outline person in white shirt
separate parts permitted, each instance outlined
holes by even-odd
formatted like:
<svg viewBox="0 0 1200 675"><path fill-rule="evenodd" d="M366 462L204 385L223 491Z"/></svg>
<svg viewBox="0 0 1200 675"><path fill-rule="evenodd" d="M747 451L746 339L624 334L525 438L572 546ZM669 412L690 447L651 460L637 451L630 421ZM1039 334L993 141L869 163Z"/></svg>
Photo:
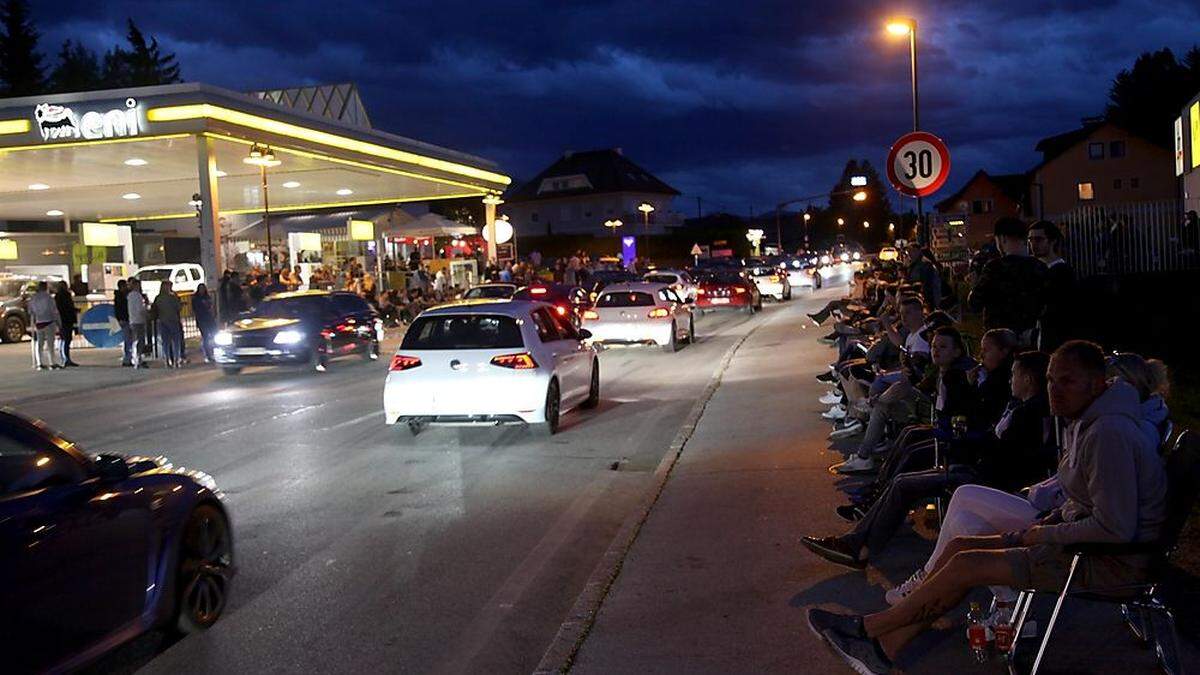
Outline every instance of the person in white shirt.
<svg viewBox="0 0 1200 675"><path fill-rule="evenodd" d="M62 368L58 361L58 351L55 347L55 340L61 325L61 319L54 298L49 294L47 281L39 281L34 295L28 300L27 309L30 315L33 333L33 367L39 370Z"/></svg>

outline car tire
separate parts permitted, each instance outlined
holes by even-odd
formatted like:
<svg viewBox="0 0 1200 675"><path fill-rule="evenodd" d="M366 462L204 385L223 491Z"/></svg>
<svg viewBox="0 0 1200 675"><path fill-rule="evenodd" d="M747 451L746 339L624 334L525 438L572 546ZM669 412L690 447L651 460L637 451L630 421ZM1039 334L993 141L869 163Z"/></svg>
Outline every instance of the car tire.
<svg viewBox="0 0 1200 675"><path fill-rule="evenodd" d="M552 436L557 433L559 427L561 414L561 397L558 380L553 378L548 386L546 400L544 404L544 414L545 422L539 425L539 431L546 436Z"/></svg>
<svg viewBox="0 0 1200 675"><path fill-rule="evenodd" d="M588 398L582 403L580 407L586 409L592 409L598 407L600 400L600 368L598 360L594 360L591 372Z"/></svg>
<svg viewBox="0 0 1200 675"><path fill-rule="evenodd" d="M678 342L677 338L678 330L677 324L673 321L670 328L669 339L668 343L661 348L666 352L671 353L677 352L678 347Z"/></svg>
<svg viewBox="0 0 1200 675"><path fill-rule="evenodd" d="M227 604L233 567L233 550L229 522L223 513L213 505L201 504L193 509L186 519L180 541L176 570L175 589L174 630L181 634L190 634L208 629L219 619Z"/></svg>
<svg viewBox="0 0 1200 675"><path fill-rule="evenodd" d="M760 296L757 303L754 307L755 311L761 312L763 308L762 300L761 296Z"/></svg>
<svg viewBox="0 0 1200 675"><path fill-rule="evenodd" d="M751 303L752 304L747 304L745 308L746 309L746 313L752 315L755 313L755 306Z"/></svg>
<svg viewBox="0 0 1200 675"><path fill-rule="evenodd" d="M0 332L0 341L7 343L19 342L23 340L27 331L27 327L24 320L20 316L14 315L4 319L2 332Z"/></svg>
<svg viewBox="0 0 1200 675"><path fill-rule="evenodd" d="M237 366L223 366L221 369L223 374L226 376L236 376L241 372L242 368Z"/></svg>
<svg viewBox="0 0 1200 675"><path fill-rule="evenodd" d="M784 301L790 301L792 298L792 290L789 285L785 290L783 298Z"/></svg>
<svg viewBox="0 0 1200 675"><path fill-rule="evenodd" d="M695 344L695 337L694 318L689 318L689 325L687 343L691 345Z"/></svg>

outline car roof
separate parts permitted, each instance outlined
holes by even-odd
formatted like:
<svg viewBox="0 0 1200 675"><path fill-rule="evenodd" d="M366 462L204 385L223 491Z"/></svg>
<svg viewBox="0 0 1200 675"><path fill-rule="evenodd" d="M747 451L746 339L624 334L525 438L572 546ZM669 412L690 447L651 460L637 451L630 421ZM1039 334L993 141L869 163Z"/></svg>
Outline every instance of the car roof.
<svg viewBox="0 0 1200 675"><path fill-rule="evenodd" d="M174 269L192 267L201 267L200 265L192 263L175 263L173 264L159 264L143 265L138 268L138 272L148 269Z"/></svg>
<svg viewBox="0 0 1200 675"><path fill-rule="evenodd" d="M546 303L520 300L496 299L472 299L468 300L461 300L436 306L422 312L421 316L436 315L471 314L496 314L508 316L515 318L523 318L536 308L548 306Z"/></svg>
<svg viewBox="0 0 1200 675"><path fill-rule="evenodd" d="M331 291L315 289L309 290L295 291L272 294L265 299L275 300L290 299L300 297L331 296L335 294Z"/></svg>
<svg viewBox="0 0 1200 675"><path fill-rule="evenodd" d="M516 288L517 284L509 282L485 282L471 287L471 289L475 288L490 287L509 287Z"/></svg>
<svg viewBox="0 0 1200 675"><path fill-rule="evenodd" d="M648 292L652 293L671 286L669 284L654 282L627 282L606 286L601 293L640 292Z"/></svg>

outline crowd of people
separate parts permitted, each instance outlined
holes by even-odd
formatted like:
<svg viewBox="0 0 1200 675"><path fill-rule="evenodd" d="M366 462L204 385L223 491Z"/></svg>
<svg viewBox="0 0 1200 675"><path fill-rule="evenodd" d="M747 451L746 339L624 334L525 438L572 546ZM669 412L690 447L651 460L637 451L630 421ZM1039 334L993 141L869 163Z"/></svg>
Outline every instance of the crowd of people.
<svg viewBox="0 0 1200 675"><path fill-rule="evenodd" d="M996 252L959 280L970 292L957 294L954 280L917 244L907 247L902 265L856 273L852 294L809 316L819 325L832 324L833 330L824 340L838 350L828 372L817 377L831 386L820 401L833 407L823 415L834 423L831 441L853 443L847 459L831 469L847 478L847 503L835 510L850 525L843 534L803 536L802 546L827 561L858 571L886 555L890 544L911 514L916 527L935 504L939 530L929 558L906 581L886 591L887 610L862 616L810 609L809 625L859 672L888 673L906 646L976 587L991 586L995 600L985 625L1011 623L1016 589L1060 591L1072 563L1063 546L1080 543L1154 541L1166 517L1166 479L1161 451L1169 434L1166 366L1133 353L1108 354L1079 332L1071 313L1073 275L1061 255L1062 236L1055 224L1003 218L995 226ZM1075 578L1082 587L1103 588L1145 580L1148 556L1090 557ZM960 312L982 313L983 331L978 343L967 341Z"/></svg>

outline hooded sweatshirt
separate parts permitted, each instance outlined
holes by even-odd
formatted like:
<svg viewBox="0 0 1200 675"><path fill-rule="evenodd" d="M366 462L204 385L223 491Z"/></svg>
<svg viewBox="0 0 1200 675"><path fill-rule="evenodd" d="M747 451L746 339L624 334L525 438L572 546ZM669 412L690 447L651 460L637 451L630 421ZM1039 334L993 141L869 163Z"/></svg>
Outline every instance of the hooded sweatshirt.
<svg viewBox="0 0 1200 675"><path fill-rule="evenodd" d="M1059 511L1062 523L1040 527L1039 540L1057 544L1092 543L1117 543L1152 540L1158 536L1166 514L1166 478L1163 463L1157 452L1157 443L1149 437L1143 424L1143 414L1136 389L1124 382L1115 379L1080 417L1069 424L1064 434L1065 450L1059 462L1058 476L1067 498Z"/></svg>

